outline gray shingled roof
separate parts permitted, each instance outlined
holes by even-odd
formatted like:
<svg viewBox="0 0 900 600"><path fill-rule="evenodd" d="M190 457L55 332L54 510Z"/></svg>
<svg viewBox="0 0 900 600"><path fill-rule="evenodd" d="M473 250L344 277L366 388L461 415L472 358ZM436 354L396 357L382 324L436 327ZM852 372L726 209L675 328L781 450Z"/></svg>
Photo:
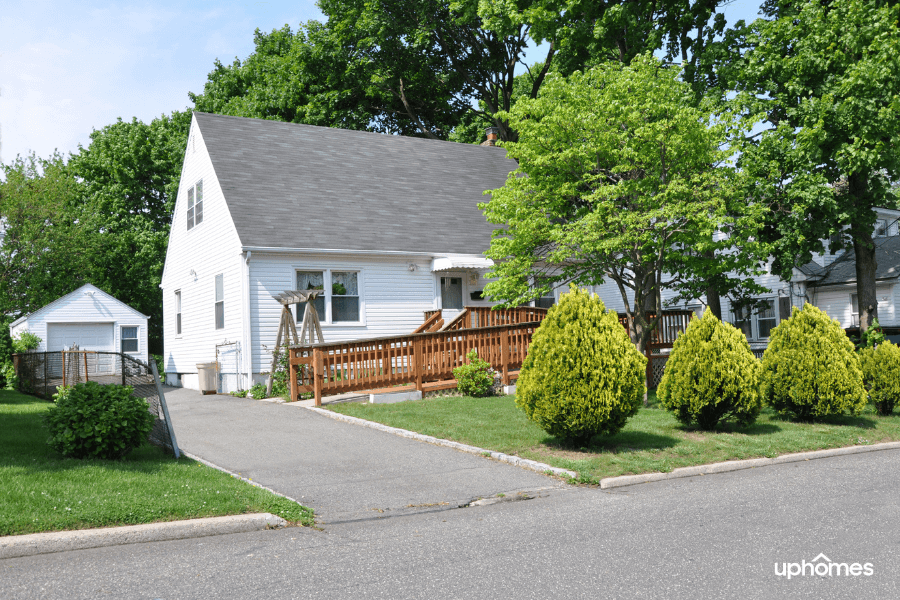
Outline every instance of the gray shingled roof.
<svg viewBox="0 0 900 600"><path fill-rule="evenodd" d="M488 248L493 225L487 223L477 204L488 200L483 191L501 187L517 163L506 158L504 149L474 145L194 112L243 247L305 248L479 254Z"/></svg>
<svg viewBox="0 0 900 600"><path fill-rule="evenodd" d="M891 236L876 239L876 280L897 279L900 275L900 236ZM809 285L816 287L856 282L856 276L855 253L851 247L839 258L823 270L824 277L814 282Z"/></svg>

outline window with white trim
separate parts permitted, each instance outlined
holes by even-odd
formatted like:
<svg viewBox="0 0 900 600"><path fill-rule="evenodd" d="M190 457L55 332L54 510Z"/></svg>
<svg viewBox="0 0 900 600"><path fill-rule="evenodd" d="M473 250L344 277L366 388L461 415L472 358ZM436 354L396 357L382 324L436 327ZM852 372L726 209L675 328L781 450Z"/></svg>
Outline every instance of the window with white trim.
<svg viewBox="0 0 900 600"><path fill-rule="evenodd" d="M136 353L139 351L138 336L138 327L134 326L123 326L121 329L121 351L124 353Z"/></svg>
<svg viewBox="0 0 900 600"><path fill-rule="evenodd" d="M175 299L175 307L176 317L175 321L176 327L176 335L181 335L182 331L182 318L181 295L181 290L174 291Z"/></svg>
<svg viewBox="0 0 900 600"><path fill-rule="evenodd" d="M874 237L884 237L888 235L888 230L887 221L884 219L877 219L875 223L874 232Z"/></svg>
<svg viewBox="0 0 900 600"><path fill-rule="evenodd" d="M363 320L362 314L359 271L322 269L322 270L304 270L296 270L296 289L300 291L307 290L321 290L325 292L313 301L321 323L330 324L361 324ZM298 303L296 311L297 322L302 322L306 308L306 303Z"/></svg>
<svg viewBox="0 0 900 600"><path fill-rule="evenodd" d="M214 309L215 325L215 329L224 329L224 274L220 274L215 276L215 305Z"/></svg>
<svg viewBox="0 0 900 600"><path fill-rule="evenodd" d="M733 317L733 325L742 331L749 340L767 340L770 336L772 331L781 321L790 317L791 303L790 298L786 296L778 298L778 304L775 298L761 299L755 299L756 306L744 306L736 305L732 307Z"/></svg>
<svg viewBox="0 0 900 600"><path fill-rule="evenodd" d="M203 222L203 182L201 178L195 185L188 189L187 224L187 229L189 230Z"/></svg>

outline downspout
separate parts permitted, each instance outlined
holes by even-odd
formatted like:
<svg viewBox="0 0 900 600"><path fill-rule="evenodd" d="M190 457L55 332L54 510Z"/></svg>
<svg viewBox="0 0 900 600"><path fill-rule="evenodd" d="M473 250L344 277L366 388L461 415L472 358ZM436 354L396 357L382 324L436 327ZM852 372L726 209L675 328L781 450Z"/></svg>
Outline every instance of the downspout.
<svg viewBox="0 0 900 600"><path fill-rule="evenodd" d="M246 379L244 389L248 390L252 385L252 379L253 349L251 345L251 325L250 302L250 268L249 266L252 252L248 250L243 253L242 268L242 321L243 325L242 338L242 350Z"/></svg>

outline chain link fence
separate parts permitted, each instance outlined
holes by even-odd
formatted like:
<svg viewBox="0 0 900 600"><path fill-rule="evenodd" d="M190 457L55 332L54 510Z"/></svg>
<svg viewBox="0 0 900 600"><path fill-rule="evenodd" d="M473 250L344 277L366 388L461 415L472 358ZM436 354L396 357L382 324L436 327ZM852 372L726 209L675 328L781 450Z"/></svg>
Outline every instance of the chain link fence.
<svg viewBox="0 0 900 600"><path fill-rule="evenodd" d="M145 399L148 403L148 410L156 419L150 435L150 442L171 451L176 458L180 455L155 363L146 364L124 353L116 352L71 350L51 352L33 352L14 354L13 358L19 390L51 401L58 387L69 386L90 381L105 385L112 384L132 386L134 396Z"/></svg>

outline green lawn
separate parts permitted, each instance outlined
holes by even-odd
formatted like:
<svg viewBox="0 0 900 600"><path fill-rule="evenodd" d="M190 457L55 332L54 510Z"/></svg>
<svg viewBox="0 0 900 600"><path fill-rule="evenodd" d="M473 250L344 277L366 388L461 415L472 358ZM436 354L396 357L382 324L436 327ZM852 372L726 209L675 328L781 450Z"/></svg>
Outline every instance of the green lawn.
<svg viewBox="0 0 900 600"><path fill-rule="evenodd" d="M52 452L46 445L47 434L40 417L51 406L48 402L15 392L0 390L0 536L49 531L92 528L270 511L297 525L313 525L313 513L310 509L184 457L177 461L156 447L145 445L119 461L65 459Z"/></svg>
<svg viewBox="0 0 900 600"><path fill-rule="evenodd" d="M616 436L596 436L588 448L567 447L532 423L516 406L512 396L485 398L458 397L429 399L382 405L362 404L340 404L328 407L334 411L397 427L531 459L578 472L581 480L592 481L611 476L652 472L668 472L675 468L736 459L770 457L796 452L900 440L900 415L878 417L871 406L860 416L835 418L815 423L795 423L781 419L766 407L755 424L745 430L727 426L710 433L683 426L669 413L659 407L651 394L651 405L640 410Z"/></svg>

